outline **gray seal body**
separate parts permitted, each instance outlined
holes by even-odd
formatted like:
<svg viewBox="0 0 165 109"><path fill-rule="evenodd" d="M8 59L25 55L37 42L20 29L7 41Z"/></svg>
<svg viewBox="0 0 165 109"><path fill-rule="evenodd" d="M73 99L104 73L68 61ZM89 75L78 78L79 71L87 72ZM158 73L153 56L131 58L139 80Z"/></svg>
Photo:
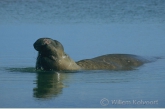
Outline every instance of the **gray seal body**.
<svg viewBox="0 0 165 109"><path fill-rule="evenodd" d="M33 44L34 48L38 51L38 54L36 64L36 69L47 70L52 70L59 71L63 70L66 71L85 70L130 70L142 65L148 61L139 56L128 54L109 54L97 57L91 59L87 59L81 60L77 62L73 61L64 51L64 48L62 44L56 40L54 40L50 38L40 38Z"/></svg>

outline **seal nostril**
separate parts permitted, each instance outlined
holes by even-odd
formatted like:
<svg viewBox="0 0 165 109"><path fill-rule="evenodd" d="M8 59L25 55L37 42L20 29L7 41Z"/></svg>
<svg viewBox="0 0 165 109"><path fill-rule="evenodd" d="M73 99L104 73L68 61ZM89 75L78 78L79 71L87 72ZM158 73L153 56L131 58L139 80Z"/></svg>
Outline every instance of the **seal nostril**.
<svg viewBox="0 0 165 109"><path fill-rule="evenodd" d="M52 42L48 39L43 39L43 41L42 45L50 44Z"/></svg>

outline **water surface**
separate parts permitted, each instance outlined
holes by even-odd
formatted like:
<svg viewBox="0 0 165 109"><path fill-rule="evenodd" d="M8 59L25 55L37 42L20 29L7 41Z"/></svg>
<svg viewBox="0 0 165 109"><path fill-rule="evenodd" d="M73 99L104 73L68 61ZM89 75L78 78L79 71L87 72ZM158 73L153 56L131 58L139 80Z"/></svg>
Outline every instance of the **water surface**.
<svg viewBox="0 0 165 109"><path fill-rule="evenodd" d="M165 107L165 86L164 84L165 72L164 62L165 52L163 48L165 43L165 12L164 8L165 4L165 0L137 0L139 1L131 0L61 0L38 1L36 0L19 0L15 1L11 0L1 0L0 3L0 50L1 48L0 57L0 107L27 107L81 107L134 107ZM61 72L43 72L34 70L37 53L33 48L33 44L39 37L48 37L60 41L63 45L66 53L76 61L83 59L91 58L106 54L118 53L133 54L152 59L152 57L162 57L154 62L146 64L134 70L128 71L109 71L105 70L91 71Z"/></svg>

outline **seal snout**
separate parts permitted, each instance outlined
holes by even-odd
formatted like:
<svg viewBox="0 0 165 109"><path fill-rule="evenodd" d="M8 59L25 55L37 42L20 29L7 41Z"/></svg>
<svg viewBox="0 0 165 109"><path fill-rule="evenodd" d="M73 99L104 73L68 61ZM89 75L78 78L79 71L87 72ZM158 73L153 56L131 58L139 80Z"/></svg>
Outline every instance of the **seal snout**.
<svg viewBox="0 0 165 109"><path fill-rule="evenodd" d="M43 47L46 45L50 44L51 43L51 39L45 38L41 38L39 39L33 44L34 48L38 51L40 51L42 48Z"/></svg>
<svg viewBox="0 0 165 109"><path fill-rule="evenodd" d="M51 40L49 39L45 39L47 38L43 39L43 41L42 45L50 44L51 42Z"/></svg>

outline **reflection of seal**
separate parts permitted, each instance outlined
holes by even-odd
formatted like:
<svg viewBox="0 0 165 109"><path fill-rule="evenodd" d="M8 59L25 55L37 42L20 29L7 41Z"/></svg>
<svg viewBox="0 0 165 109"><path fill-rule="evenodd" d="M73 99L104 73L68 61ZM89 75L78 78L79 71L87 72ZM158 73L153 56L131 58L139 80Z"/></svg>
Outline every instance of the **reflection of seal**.
<svg viewBox="0 0 165 109"><path fill-rule="evenodd" d="M41 73L37 73L36 88L33 89L34 95L34 97L38 98L42 98L46 99L50 98L55 97L62 93L62 91L65 86L63 83L63 80L67 78L67 76L63 73L52 72L48 74L43 72L39 72Z"/></svg>
<svg viewBox="0 0 165 109"><path fill-rule="evenodd" d="M39 38L34 44L34 48L38 51L38 55L36 65L36 69L49 70L90 70L129 70L139 66L143 64L143 63L147 61L143 59L142 58L135 55L123 54L110 54L101 56L91 59L87 59L76 62L73 61L64 51L64 49L61 43L56 40L53 40L49 38Z"/></svg>

